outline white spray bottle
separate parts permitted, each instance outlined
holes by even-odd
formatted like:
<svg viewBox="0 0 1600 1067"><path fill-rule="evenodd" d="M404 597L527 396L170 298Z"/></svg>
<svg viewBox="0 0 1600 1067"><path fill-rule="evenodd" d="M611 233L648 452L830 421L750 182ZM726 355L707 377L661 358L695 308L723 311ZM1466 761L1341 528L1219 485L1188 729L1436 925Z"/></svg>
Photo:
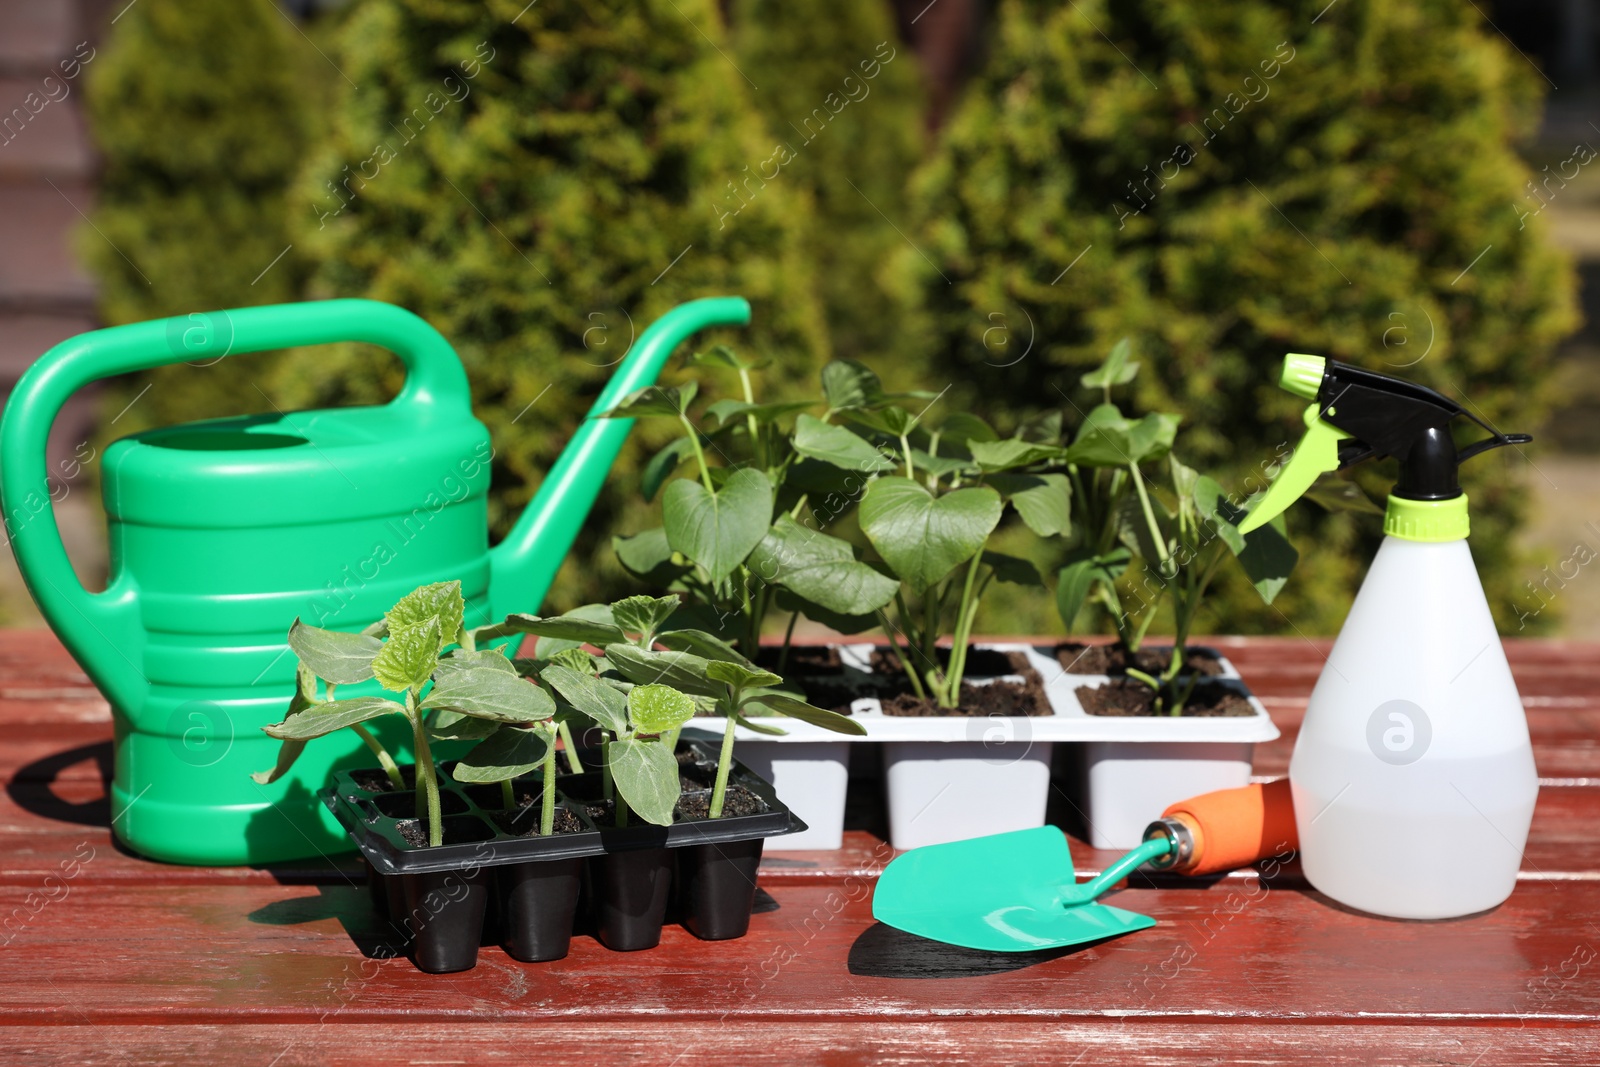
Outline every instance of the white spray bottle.
<svg viewBox="0 0 1600 1067"><path fill-rule="evenodd" d="M1373 457L1392 456L1400 461L1401 475L1387 502L1383 541L1311 696L1289 769L1304 871L1314 888L1351 908L1397 918L1434 919L1466 915L1496 907L1514 890L1538 789L1525 715L1467 545L1468 505L1457 481L1458 464L1491 448L1530 441L1527 435L1502 435L1441 394L1423 386L1313 356L1288 355L1280 382L1286 390L1315 401L1304 413L1308 432L1276 480L1239 528L1249 532L1280 514L1322 474ZM1448 426L1459 415L1479 423L1494 436L1457 452Z"/></svg>

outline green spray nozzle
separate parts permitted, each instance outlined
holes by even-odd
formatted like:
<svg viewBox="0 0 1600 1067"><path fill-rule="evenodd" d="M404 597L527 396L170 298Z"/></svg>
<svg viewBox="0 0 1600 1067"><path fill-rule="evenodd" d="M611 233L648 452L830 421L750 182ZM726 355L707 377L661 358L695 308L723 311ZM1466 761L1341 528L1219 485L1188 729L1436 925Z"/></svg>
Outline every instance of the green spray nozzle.
<svg viewBox="0 0 1600 1067"><path fill-rule="evenodd" d="M1310 488L1321 474L1337 470L1340 466L1339 441L1350 439L1351 435L1323 421L1319 416L1319 406L1314 403L1305 408L1304 419L1308 431L1295 449L1290 460L1274 480L1266 493L1239 526L1239 533L1246 534L1266 524L1283 512ZM1286 361L1284 376L1285 388L1289 388L1289 369Z"/></svg>
<svg viewBox="0 0 1600 1067"><path fill-rule="evenodd" d="M1323 380L1327 362L1324 357L1292 353L1286 355L1280 379L1280 387L1292 394L1311 400L1315 400Z"/></svg>
<svg viewBox="0 0 1600 1067"><path fill-rule="evenodd" d="M1304 412L1307 432L1274 482L1238 528L1244 534L1254 530L1277 517L1312 486L1320 475L1375 457L1392 456L1400 461L1400 474L1386 514L1385 531L1420 540L1447 540L1466 535L1466 504L1457 479L1459 463L1492 448L1529 442L1529 434L1504 434L1442 394L1421 385L1311 355L1290 354L1285 357L1279 385L1288 392L1314 401ZM1457 416L1466 416L1493 436L1458 451L1448 428ZM1435 517L1423 523L1416 519L1419 508Z"/></svg>

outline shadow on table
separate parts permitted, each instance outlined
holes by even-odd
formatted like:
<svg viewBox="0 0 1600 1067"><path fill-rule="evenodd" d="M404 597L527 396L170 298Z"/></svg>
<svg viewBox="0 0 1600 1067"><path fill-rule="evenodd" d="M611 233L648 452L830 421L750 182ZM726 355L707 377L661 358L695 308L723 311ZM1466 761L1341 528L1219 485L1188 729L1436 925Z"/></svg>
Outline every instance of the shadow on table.
<svg viewBox="0 0 1600 1067"><path fill-rule="evenodd" d="M861 934L852 945L848 957L848 969L852 975L891 978L951 978L985 976L1010 972L1063 957L1101 944L1105 939L1080 945L1022 953L1004 953L964 948L920 937L881 923L876 923Z"/></svg>
<svg viewBox="0 0 1600 1067"><path fill-rule="evenodd" d="M114 769L111 741L103 741L54 753L22 766L5 786L8 797L19 809L41 818L73 825L111 829L110 792ZM306 851L313 854L306 859L250 866L266 872L282 884L321 884L362 887L365 882L359 859L351 854L346 840L314 841L307 839ZM65 770L92 761L98 770L99 795L83 801L68 800L59 793L57 783ZM111 846L122 855L154 863L160 862L127 847L115 834L111 835ZM290 800L307 805L313 800L309 791L297 784ZM275 809L268 809L268 818L283 822L283 816ZM257 833L258 820L253 820L246 833ZM89 784L87 780L78 783L80 791Z"/></svg>
<svg viewBox="0 0 1600 1067"><path fill-rule="evenodd" d="M77 825L107 827L111 824L109 792L113 773L111 741L103 741L52 754L20 767L6 786L8 796L20 809L43 818ZM80 803L65 800L51 787L65 769L89 761L97 763L102 785L101 796Z"/></svg>
<svg viewBox="0 0 1600 1067"><path fill-rule="evenodd" d="M273 901L248 914L248 921L264 926L287 927L336 919L357 949L367 958L388 959L405 954L405 940L399 927L379 917L372 906L367 887L363 885L318 885L316 894Z"/></svg>

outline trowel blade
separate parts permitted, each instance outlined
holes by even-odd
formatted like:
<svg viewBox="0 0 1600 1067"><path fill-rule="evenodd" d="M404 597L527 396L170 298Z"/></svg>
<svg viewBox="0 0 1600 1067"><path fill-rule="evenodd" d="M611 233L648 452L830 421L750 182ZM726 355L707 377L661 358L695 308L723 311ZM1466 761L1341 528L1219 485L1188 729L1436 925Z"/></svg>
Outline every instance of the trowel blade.
<svg viewBox="0 0 1600 1067"><path fill-rule="evenodd" d="M1087 943L1153 926L1154 919L1097 902L1066 907L1061 889L1076 881L1072 859L1064 834L1051 826L914 849L893 860L881 875L874 893L873 910L875 919L907 932L960 947L1003 952L1028 952Z"/></svg>

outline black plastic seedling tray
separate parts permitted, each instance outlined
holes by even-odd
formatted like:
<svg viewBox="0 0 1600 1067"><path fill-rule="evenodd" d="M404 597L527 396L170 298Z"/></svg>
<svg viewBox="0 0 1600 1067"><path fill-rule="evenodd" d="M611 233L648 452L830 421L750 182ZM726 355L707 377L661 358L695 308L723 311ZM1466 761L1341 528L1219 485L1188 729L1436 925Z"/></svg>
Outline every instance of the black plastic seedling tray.
<svg viewBox="0 0 1600 1067"><path fill-rule="evenodd" d="M398 825L415 820L414 792L375 792L364 787L350 771L338 771L319 796L377 872L387 875L420 874L526 862L583 858L619 851L721 844L802 832L807 826L777 798L771 785L735 760L728 784L741 786L759 796L767 810L756 814L680 821L666 828L637 822L627 827L600 826L589 816L585 802L597 799L599 772L558 776L559 803L585 826L582 832L541 836L517 836L504 832L493 817L504 810L482 808L470 795L482 786L466 787L453 781L442 767L440 777L441 808L449 842L440 846L419 848L405 840ZM702 765L715 763L716 750L701 741L681 741L677 752L693 751ZM518 791L539 792L543 784L533 777L517 780ZM596 765L599 752L585 753L587 767Z"/></svg>
<svg viewBox="0 0 1600 1067"><path fill-rule="evenodd" d="M530 837L507 834L496 818L506 810L481 806L474 796L493 796L498 787L464 786L441 774L441 813L449 843L435 847L414 846L401 834L400 825L415 820L415 792L378 792L365 787L356 775L370 778L373 772L339 772L320 795L371 865L373 905L410 944L413 961L426 973L447 973L473 968L486 933L518 961L539 962L565 957L577 917L581 885L589 884L596 936L611 949L650 949L659 942L669 902L675 889L682 923L705 941L742 937L748 928L764 839L806 828L777 798L771 785L735 761L728 780L758 796L765 810L748 815L686 819L669 826L602 827L588 814L601 789L598 772L558 777L561 807L579 821L581 831ZM676 751L693 757L680 765L680 778L708 781L717 753L704 743L684 741ZM540 792L543 780L518 779L516 793ZM710 788L685 792L683 797L708 797Z"/></svg>

